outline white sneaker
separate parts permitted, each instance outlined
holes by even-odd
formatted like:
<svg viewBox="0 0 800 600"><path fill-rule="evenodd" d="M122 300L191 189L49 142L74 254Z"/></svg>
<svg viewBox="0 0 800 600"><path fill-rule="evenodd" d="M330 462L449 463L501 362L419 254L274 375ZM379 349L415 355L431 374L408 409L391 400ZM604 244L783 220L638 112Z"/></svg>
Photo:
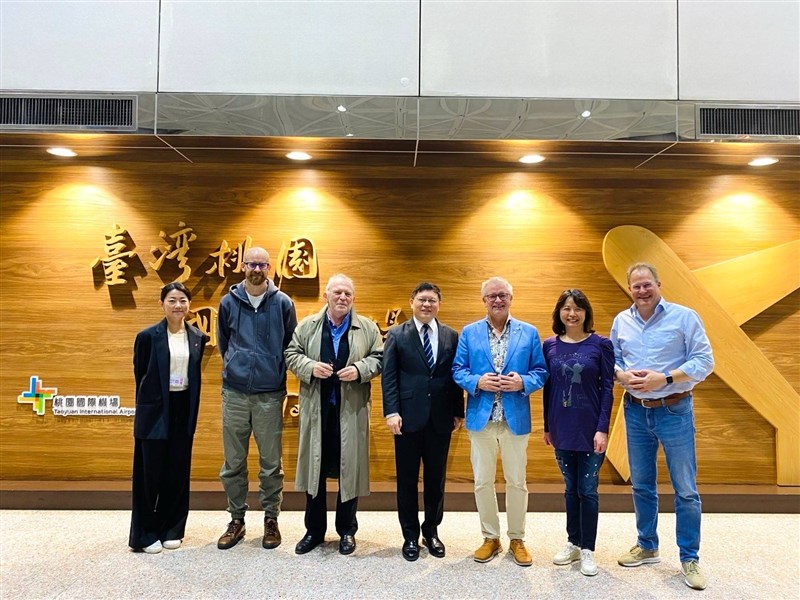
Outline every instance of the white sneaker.
<svg viewBox="0 0 800 600"><path fill-rule="evenodd" d="M177 549L182 545L182 540L165 540L162 545L164 549L171 550Z"/></svg>
<svg viewBox="0 0 800 600"><path fill-rule="evenodd" d="M147 547L143 548L143 552L150 554L157 554L161 552L163 548L162 543L158 540Z"/></svg>
<svg viewBox="0 0 800 600"><path fill-rule="evenodd" d="M572 543L568 542L564 549L553 557L553 563L557 565L567 565L581 559L581 550Z"/></svg>
<svg viewBox="0 0 800 600"><path fill-rule="evenodd" d="M597 574L598 570L593 557L593 551L586 549L580 549L580 570L583 575L588 576L593 576Z"/></svg>

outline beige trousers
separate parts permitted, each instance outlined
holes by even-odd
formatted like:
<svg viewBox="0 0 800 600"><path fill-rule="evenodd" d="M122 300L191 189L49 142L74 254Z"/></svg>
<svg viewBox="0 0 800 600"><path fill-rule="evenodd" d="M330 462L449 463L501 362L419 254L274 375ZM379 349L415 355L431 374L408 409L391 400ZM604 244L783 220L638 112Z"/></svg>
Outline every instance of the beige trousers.
<svg viewBox="0 0 800 600"><path fill-rule="evenodd" d="M498 448L501 454L503 472L506 484L506 507L508 526L508 535L510 539L524 539L528 496L526 481L527 449L529 434L517 435L511 433L505 421L499 422L490 421L482 431L469 431L471 446L471 460L474 477L474 490L483 536L492 539L500 539L499 511L495 487Z"/></svg>

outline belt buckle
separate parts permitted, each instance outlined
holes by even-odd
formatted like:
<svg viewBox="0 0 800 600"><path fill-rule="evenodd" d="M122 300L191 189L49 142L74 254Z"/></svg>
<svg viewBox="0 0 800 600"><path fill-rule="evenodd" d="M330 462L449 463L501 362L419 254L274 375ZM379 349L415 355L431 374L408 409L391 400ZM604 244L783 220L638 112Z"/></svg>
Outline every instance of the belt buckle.
<svg viewBox="0 0 800 600"><path fill-rule="evenodd" d="M630 401L643 407L644 408L652 408L646 405L649 400L636 397L626 390L625 394L627 395Z"/></svg>
<svg viewBox="0 0 800 600"><path fill-rule="evenodd" d="M637 398L639 404L643 407L649 409L655 408L662 407L662 408L666 406L665 402L666 398L647 399L641 398Z"/></svg>

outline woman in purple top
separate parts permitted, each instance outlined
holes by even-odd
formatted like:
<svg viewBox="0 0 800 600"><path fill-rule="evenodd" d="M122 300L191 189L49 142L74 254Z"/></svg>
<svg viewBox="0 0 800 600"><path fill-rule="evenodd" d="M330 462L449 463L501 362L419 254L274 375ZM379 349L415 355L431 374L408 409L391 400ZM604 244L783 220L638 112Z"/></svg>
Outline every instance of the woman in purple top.
<svg viewBox="0 0 800 600"><path fill-rule="evenodd" d="M568 289L560 295L553 312L553 330L556 335L543 341L543 351L550 375L544 387L544 443L554 447L556 459L564 479L568 542L564 550L555 555L553 562L558 565L565 565L580 560L582 575L593 576L598 572L593 557L596 536L599 508L597 487L599 470L604 460L613 398L614 354L610 340L593 332L593 310L587 297L578 289Z"/></svg>

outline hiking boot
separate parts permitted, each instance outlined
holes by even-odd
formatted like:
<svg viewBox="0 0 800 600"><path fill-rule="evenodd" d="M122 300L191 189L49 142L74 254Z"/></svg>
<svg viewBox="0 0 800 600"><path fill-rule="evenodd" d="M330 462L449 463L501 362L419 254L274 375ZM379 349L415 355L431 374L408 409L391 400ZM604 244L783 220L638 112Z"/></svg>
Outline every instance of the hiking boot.
<svg viewBox="0 0 800 600"><path fill-rule="evenodd" d="M483 543L474 553L474 561L482 563L489 562L503 550L499 539L485 538Z"/></svg>
<svg viewBox="0 0 800 600"><path fill-rule="evenodd" d="M627 567L635 567L644 564L659 563L661 560L658 550L650 551L642 548L636 545L627 553L621 556L618 560L618 564Z"/></svg>
<svg viewBox="0 0 800 600"><path fill-rule="evenodd" d="M512 539L510 542L510 552L511 552L515 563L520 566L531 566L533 561L531 555L525 546L523 540L519 539Z"/></svg>

